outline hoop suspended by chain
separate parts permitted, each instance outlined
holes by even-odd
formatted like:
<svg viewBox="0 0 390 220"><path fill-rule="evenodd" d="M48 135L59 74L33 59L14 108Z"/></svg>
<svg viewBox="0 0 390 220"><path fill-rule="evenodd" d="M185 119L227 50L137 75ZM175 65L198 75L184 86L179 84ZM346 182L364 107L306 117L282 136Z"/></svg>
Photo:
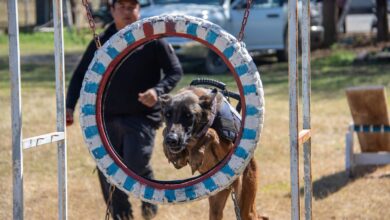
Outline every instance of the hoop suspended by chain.
<svg viewBox="0 0 390 220"><path fill-rule="evenodd" d="M255 149L262 129L264 105L263 91L259 73L250 55L241 42L218 26L206 20L188 16L178 16L167 15L143 19L124 28L111 37L95 54L86 74L81 91L80 116L80 121L85 141L90 152L100 169L111 183L123 191L137 198L154 203L178 203L200 199L214 194L229 186L243 171L249 162ZM143 178L127 168L116 154L109 142L103 125L102 110L102 97L111 75L118 64L137 47L151 40L168 36L174 36L183 37L195 40L207 46L219 55L227 65L235 78L242 102L242 127L234 148L227 157L214 168L205 174L191 179L179 181L155 181Z"/></svg>
<svg viewBox="0 0 390 220"><path fill-rule="evenodd" d="M101 48L101 44L99 36L96 32L96 25L93 18L92 13L88 0L82 0L82 3L86 11L89 26L93 33L93 38L97 48ZM250 12L250 9L252 5L253 0L247 0L246 7L246 11L245 9L244 14L240 31L237 38L239 40L237 41L242 41L244 37L245 31L245 29Z"/></svg>

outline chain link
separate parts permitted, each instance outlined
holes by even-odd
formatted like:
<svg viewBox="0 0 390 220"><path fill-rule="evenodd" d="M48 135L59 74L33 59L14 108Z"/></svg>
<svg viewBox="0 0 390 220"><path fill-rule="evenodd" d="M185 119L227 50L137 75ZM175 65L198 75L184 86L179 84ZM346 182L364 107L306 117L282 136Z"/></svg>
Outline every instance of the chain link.
<svg viewBox="0 0 390 220"><path fill-rule="evenodd" d="M235 213L236 214L236 218L237 220L241 220L241 217L240 210L236 196L236 194L234 189L235 188L231 186L231 197L233 201Z"/></svg>
<svg viewBox="0 0 390 220"><path fill-rule="evenodd" d="M82 0L82 3L85 8L89 25L89 26L93 33L93 37L97 48L100 48L101 46L101 44L99 36L96 32L96 27L95 22L93 18L92 13L88 0Z"/></svg>
<svg viewBox="0 0 390 220"><path fill-rule="evenodd" d="M109 220L110 218L111 211L112 197L116 187L114 186L116 185L110 184L109 192L109 196L108 198L106 211L105 220Z"/></svg>
<svg viewBox="0 0 390 220"><path fill-rule="evenodd" d="M245 10L242 22L242 24L238 37L238 41L242 41L244 37L244 33L246 24L250 13L250 10L252 3L253 0L247 0L246 10Z"/></svg>

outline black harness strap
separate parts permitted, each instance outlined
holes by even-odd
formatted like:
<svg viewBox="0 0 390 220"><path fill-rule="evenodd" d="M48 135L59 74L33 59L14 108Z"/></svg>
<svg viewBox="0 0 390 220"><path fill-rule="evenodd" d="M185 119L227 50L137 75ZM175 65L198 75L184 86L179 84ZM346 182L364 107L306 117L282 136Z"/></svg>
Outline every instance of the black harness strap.
<svg viewBox="0 0 390 220"><path fill-rule="evenodd" d="M211 127L214 122L214 120L217 114L217 101L215 101L215 97L216 97L215 95L212 101L211 114L209 119L207 123L202 129L200 132L195 135L195 138L199 138L203 136L207 133L207 130ZM213 90L212 92L218 92Z"/></svg>

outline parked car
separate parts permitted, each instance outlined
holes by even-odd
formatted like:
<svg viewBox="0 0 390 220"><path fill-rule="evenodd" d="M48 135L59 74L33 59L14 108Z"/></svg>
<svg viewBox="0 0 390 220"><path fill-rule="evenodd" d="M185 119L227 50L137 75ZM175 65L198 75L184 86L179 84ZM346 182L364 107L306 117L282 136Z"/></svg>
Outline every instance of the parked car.
<svg viewBox="0 0 390 220"><path fill-rule="evenodd" d="M359 14L368 13L372 13L372 9L375 5L375 0L352 0L350 4L349 13L352 14Z"/></svg>
<svg viewBox="0 0 390 220"><path fill-rule="evenodd" d="M247 24L243 41L249 51L264 54L275 53L279 61L287 61L287 25L288 21L287 4L287 0L253 0L252 6ZM151 5L142 9L141 14L142 17L147 17L165 14L176 14L189 15L206 19L220 26L235 36L239 33L241 26L242 20L246 7L246 0L153 0ZM204 58L206 71L213 74L221 73L226 71L227 67L217 55L206 47L195 41L189 39L178 37L171 37L167 39L172 45L179 56L187 58ZM312 46L317 47L322 43L324 30L322 24L322 20L321 11L313 1L311 9L311 40Z"/></svg>

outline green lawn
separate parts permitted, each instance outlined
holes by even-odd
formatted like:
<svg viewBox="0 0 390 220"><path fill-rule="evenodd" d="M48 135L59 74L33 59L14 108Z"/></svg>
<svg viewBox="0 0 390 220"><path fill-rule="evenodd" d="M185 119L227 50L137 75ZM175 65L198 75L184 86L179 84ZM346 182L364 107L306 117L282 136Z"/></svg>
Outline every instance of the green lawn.
<svg viewBox="0 0 390 220"><path fill-rule="evenodd" d="M20 54L23 55L49 54L53 54L54 50L54 33L49 32L25 33L21 32L19 33L20 45ZM77 52L83 51L92 38L92 34L86 29L81 29L78 33L74 32L69 32L64 29L64 47L66 53ZM8 36L4 34L0 33L0 45L2 45L0 48L0 56L6 56L8 53Z"/></svg>

